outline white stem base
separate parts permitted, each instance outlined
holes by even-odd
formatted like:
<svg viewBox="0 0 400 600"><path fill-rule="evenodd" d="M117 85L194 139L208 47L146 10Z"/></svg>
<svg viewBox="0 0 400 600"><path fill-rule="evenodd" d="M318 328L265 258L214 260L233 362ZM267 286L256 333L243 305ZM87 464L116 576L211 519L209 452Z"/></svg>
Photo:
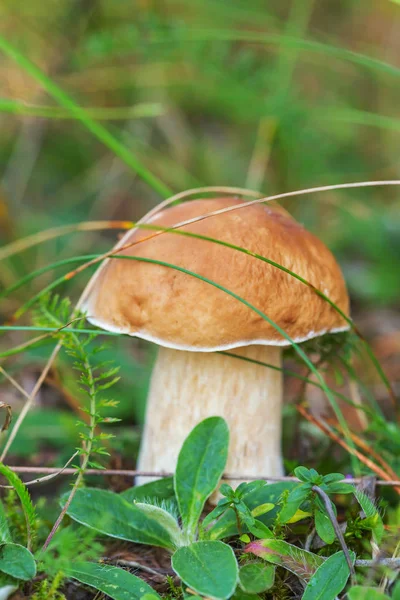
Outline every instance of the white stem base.
<svg viewBox="0 0 400 600"><path fill-rule="evenodd" d="M164 348L160 348L152 377L147 407L147 413L138 465L138 470L169 473L175 470L178 454L184 440L195 425L205 418L212 416L221 416L227 421L230 431L230 442L226 473L277 477L283 474L281 450L281 424L282 372L219 353L188 352ZM247 346L230 352L249 358L281 367L281 348L272 346ZM149 482L151 478L137 477L137 484ZM241 480L228 482L235 487Z"/></svg>

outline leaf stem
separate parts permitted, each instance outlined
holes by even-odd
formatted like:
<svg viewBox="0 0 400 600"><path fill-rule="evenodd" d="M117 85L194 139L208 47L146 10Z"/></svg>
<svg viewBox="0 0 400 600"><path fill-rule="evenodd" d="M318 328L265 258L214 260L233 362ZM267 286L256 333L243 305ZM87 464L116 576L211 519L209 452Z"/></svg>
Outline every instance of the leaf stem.
<svg viewBox="0 0 400 600"><path fill-rule="evenodd" d="M348 565L352 581L352 585L356 585L354 566L342 532L332 508L331 501L329 497L324 490L323 490L318 486L314 485L311 489L319 495L324 505L335 532L344 554Z"/></svg>

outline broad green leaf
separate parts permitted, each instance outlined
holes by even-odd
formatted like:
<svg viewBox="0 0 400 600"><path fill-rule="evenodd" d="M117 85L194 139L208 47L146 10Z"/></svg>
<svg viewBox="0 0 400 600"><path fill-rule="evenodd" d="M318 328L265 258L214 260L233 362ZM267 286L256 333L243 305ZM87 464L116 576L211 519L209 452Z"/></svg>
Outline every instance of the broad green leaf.
<svg viewBox="0 0 400 600"><path fill-rule="evenodd" d="M271 503L275 505L274 509L260 516L259 520L268 526L272 524L281 508L277 503L282 493L287 490L291 491L294 488L298 486L298 483L291 481L287 481L269 484L265 481L263 485L257 487L248 493L246 493L242 496L242 500L247 506L252 511L259 506L267 503ZM230 507L226 512L207 532L208 539L220 539L238 534L236 517L234 511ZM247 529L243 527L243 533Z"/></svg>
<svg viewBox="0 0 400 600"><path fill-rule="evenodd" d="M173 499L175 495L173 477L168 477L150 482L142 485L129 488L119 495L129 502L136 501L140 502L154 499L160 501Z"/></svg>
<svg viewBox="0 0 400 600"><path fill-rule="evenodd" d="M194 536L200 516L206 500L216 488L226 465L229 441L229 432L226 422L220 417L212 417L204 420L195 427L186 439L179 453L174 481L176 495L184 528L190 537Z"/></svg>
<svg viewBox="0 0 400 600"><path fill-rule="evenodd" d="M256 594L249 594L245 592L239 587L237 587L233 596L232 595L232 600L260 600L260 596Z"/></svg>
<svg viewBox="0 0 400 600"><path fill-rule="evenodd" d="M350 575L349 570L344 553L341 551L326 559L320 567L316 571L307 584L302 600L334 600L344 588ZM354 563L355 557L354 553L351 552Z"/></svg>
<svg viewBox="0 0 400 600"><path fill-rule="evenodd" d="M158 546L171 550L175 549L180 533L179 527L173 517L163 509L150 505L144 509L142 504L131 504L119 495L110 491L93 488L83 488L78 490L67 512L73 519L105 535L134 542Z"/></svg>
<svg viewBox="0 0 400 600"><path fill-rule="evenodd" d="M318 508L316 508L314 516L316 531L320 538L327 544L331 544L335 541L336 537L335 531L331 521L328 516L327 513L322 511Z"/></svg>
<svg viewBox="0 0 400 600"><path fill-rule="evenodd" d="M288 543L281 540L271 539L265 539L252 542L245 547L245 552L254 554L271 563L282 566L296 575L302 580L307 582L321 565L324 563L324 559L319 556Z"/></svg>
<svg viewBox="0 0 400 600"><path fill-rule="evenodd" d="M272 587L274 583L275 573L275 567L272 565L266 565L265 563L255 562L253 563L249 563L241 567L239 571L239 583L243 591L247 593L254 594L260 593Z"/></svg>
<svg viewBox="0 0 400 600"><path fill-rule="evenodd" d="M142 580L129 572L118 567L107 565L101 565L89 562L76 562L65 570L65 575L87 585L88 585L102 592L114 600L140 600L143 596L148 594L154 600L160 600L160 596L146 583Z"/></svg>
<svg viewBox="0 0 400 600"><path fill-rule="evenodd" d="M36 564L33 556L29 550L22 545L11 543L5 543L0 548L0 571L16 579L19 579L27 581L32 579L36 574Z"/></svg>
<svg viewBox="0 0 400 600"><path fill-rule="evenodd" d="M349 590L347 594L348 600L390 600L388 596L376 588L360 586L354 586Z"/></svg>
<svg viewBox="0 0 400 600"><path fill-rule="evenodd" d="M174 570L184 583L196 592L206 597L218 600L225 600L233 594L238 580L238 565L232 549L227 545L219 541L199 541L178 549L172 557L172 566Z"/></svg>

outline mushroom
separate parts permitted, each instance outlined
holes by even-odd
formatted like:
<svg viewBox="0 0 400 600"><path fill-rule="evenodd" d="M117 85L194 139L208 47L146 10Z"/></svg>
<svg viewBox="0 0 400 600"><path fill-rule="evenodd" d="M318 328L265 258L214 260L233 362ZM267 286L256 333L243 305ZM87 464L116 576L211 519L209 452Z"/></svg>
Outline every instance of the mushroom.
<svg viewBox="0 0 400 600"><path fill-rule="evenodd" d="M226 419L231 434L226 473L276 477L283 476L281 441L282 383L282 348L290 344L272 325L240 301L208 283L169 267L146 262L112 259L105 262L95 276L85 308L88 320L103 329L142 338L160 346L152 375L138 466L139 470L155 472L173 472L182 443L193 427L207 416L219 415ZM227 288L263 312L297 343L328 333L347 330L347 322L325 301L310 288L289 274L255 257L212 242L168 232L148 239L152 234L142 229L131 231L123 243L136 243L120 254L165 261L199 274ZM347 315L349 302L342 274L333 256L323 243L299 224L282 207L263 204L252 204L242 208L194 222L180 229L240 246L266 257L298 274L326 295ZM149 222L154 226L168 227L207 213L242 203L238 198L222 198L195 200L159 211ZM270 364L271 369L252 361Z"/></svg>

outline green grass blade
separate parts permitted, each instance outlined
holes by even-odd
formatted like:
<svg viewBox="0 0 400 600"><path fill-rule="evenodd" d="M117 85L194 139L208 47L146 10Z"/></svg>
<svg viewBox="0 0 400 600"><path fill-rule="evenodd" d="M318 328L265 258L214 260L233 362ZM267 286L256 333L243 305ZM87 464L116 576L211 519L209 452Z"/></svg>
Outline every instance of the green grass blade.
<svg viewBox="0 0 400 600"><path fill-rule="evenodd" d="M167 197L171 195L171 190L145 167L125 146L104 127L89 116L86 111L76 104L71 97L67 94L48 77L22 53L20 52L0 34L0 50L11 59L14 61L44 88L48 94L52 96L59 104L69 111L74 118L80 121L88 130L111 150L143 179L150 186L163 197Z"/></svg>

